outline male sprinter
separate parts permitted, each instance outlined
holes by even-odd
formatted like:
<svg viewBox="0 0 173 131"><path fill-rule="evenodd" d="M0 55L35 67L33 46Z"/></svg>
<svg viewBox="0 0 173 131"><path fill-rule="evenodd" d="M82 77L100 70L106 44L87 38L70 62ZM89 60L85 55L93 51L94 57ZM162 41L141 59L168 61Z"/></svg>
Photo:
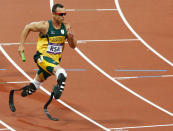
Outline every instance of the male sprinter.
<svg viewBox="0 0 173 131"><path fill-rule="evenodd" d="M36 32L40 32L37 45L37 51L35 55L34 56L34 60L37 64L39 68L39 69L35 77L33 82L23 88L21 95L24 97L31 94L37 90L40 86L42 82L52 75L55 75L57 80L57 84L53 88L53 92L55 99L59 99L61 96L63 89L64 91L65 82L67 77L67 73L66 72L59 64L60 63L63 50L64 50L65 42L67 40L71 48L75 48L77 44L77 42L73 35L72 30L69 24L63 22L66 14L66 10L62 4L54 4L52 10L52 19L48 21L33 22L25 26L25 27L21 35L21 40L19 46L18 51L20 54L25 51L24 50L24 43L27 37L31 31Z"/></svg>

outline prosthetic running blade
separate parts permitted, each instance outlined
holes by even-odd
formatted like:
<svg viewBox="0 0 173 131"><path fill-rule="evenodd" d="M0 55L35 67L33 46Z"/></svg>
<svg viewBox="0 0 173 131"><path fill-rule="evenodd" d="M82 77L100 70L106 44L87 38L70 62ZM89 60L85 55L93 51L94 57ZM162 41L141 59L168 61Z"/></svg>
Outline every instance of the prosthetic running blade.
<svg viewBox="0 0 173 131"><path fill-rule="evenodd" d="M47 116L50 120L58 121L58 118L53 118L50 114L47 109L48 106L51 102L53 98L54 93L52 92L50 97L46 104L44 106L44 111Z"/></svg>

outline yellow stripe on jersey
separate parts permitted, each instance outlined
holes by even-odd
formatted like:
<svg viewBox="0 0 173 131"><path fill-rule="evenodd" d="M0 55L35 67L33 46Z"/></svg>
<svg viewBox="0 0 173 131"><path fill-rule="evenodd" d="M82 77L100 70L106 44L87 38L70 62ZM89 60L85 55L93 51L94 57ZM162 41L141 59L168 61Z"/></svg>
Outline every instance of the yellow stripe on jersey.
<svg viewBox="0 0 173 131"><path fill-rule="evenodd" d="M56 44L60 43L58 44L63 43L65 42L65 36L56 36L52 37L49 37L49 42L52 43L58 43Z"/></svg>

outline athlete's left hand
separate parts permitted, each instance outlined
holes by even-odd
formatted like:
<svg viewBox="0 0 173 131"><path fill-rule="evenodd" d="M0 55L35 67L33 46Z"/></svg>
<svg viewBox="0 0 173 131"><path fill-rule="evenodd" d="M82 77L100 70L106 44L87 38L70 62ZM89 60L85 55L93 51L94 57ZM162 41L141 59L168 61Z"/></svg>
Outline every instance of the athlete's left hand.
<svg viewBox="0 0 173 131"><path fill-rule="evenodd" d="M67 34L69 39L72 39L73 38L73 34L72 29L70 26L67 30Z"/></svg>
<svg viewBox="0 0 173 131"><path fill-rule="evenodd" d="M72 31L72 27L70 25L66 25L67 33L67 40L70 46L70 47L74 49L75 48L77 44L77 40L75 39Z"/></svg>

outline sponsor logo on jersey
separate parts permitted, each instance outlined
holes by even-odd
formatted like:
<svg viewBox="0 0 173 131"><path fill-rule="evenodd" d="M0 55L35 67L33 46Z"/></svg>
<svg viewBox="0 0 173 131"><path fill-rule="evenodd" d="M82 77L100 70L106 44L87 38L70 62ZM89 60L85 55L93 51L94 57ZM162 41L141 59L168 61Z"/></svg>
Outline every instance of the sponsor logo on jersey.
<svg viewBox="0 0 173 131"><path fill-rule="evenodd" d="M55 34L55 32L53 31L51 31L50 34Z"/></svg>

